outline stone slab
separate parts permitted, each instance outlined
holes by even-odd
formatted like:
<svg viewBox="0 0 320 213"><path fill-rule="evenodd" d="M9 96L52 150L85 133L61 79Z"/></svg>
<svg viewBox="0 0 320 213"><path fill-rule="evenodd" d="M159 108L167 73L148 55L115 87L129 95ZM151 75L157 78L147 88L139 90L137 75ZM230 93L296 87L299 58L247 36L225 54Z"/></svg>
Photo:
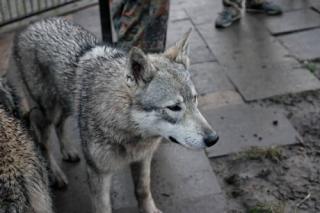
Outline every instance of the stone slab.
<svg viewBox="0 0 320 213"><path fill-rule="evenodd" d="M185 9L189 8L193 8L199 6L203 6L211 4L216 4L218 8L219 7L222 7L222 3L220 1L204 0L196 0L198 1L192 0L171 0L170 2L170 6L177 7L185 8Z"/></svg>
<svg viewBox="0 0 320 213"><path fill-rule="evenodd" d="M191 65L191 76L196 88L199 95L205 95L205 94L219 91L228 90L234 90L233 86L228 79L223 69L218 63L214 62L208 62L204 63L196 64Z"/></svg>
<svg viewBox="0 0 320 213"><path fill-rule="evenodd" d="M310 9L306 9L308 10L301 10L284 13L282 16L272 17L268 17L265 21L268 28L273 35L277 35L282 34L298 31L300 31L313 28L320 27L320 14Z"/></svg>
<svg viewBox="0 0 320 213"><path fill-rule="evenodd" d="M222 1L210 1L210 2L204 5L198 6L200 5L196 5L192 7L187 7L186 9L188 16L192 18L193 23L196 25L202 24L210 22L214 22L220 11L221 12L223 10L222 3Z"/></svg>
<svg viewBox="0 0 320 213"><path fill-rule="evenodd" d="M86 29L94 34L101 40L102 36L101 29L100 14L99 10L99 6L94 6L76 12L72 14L72 21L82 26Z"/></svg>
<svg viewBox="0 0 320 213"><path fill-rule="evenodd" d="M245 67L231 68L228 73L234 82L237 86L244 99L248 101L268 98L270 97L283 95L292 93L296 93L306 91L316 90L320 88L320 83L318 79L308 70L303 68L295 67L292 65L279 62L275 63L261 62L261 64L249 64Z"/></svg>
<svg viewBox="0 0 320 213"><path fill-rule="evenodd" d="M266 27L261 24L260 20L253 16L245 15L240 22L234 23L233 26L222 30L216 29L213 21L205 23L200 25L196 25L198 30L219 62L223 65L233 63L232 60L234 54L239 54L239 50L248 49L248 44L253 43L261 42L265 40L270 39L270 34ZM198 17L190 14L192 21Z"/></svg>
<svg viewBox="0 0 320 213"><path fill-rule="evenodd" d="M315 2L311 4L311 8L318 12L319 14L320 12L320 2L318 1L316 2Z"/></svg>
<svg viewBox="0 0 320 213"><path fill-rule="evenodd" d="M285 116L281 112L260 107L254 107L242 104L240 105L232 105L212 110L205 110L203 113L209 122L219 135L220 139L216 145L206 150L209 157L216 157L238 152L249 148L252 146L265 147L277 145L282 145L293 144L301 141L301 137L292 126Z"/></svg>
<svg viewBox="0 0 320 213"><path fill-rule="evenodd" d="M294 55L298 58L302 60L320 59L320 29L315 29L313 30L308 30L308 31L291 34L289 35L279 36L279 38L284 45L288 48L290 53Z"/></svg>
<svg viewBox="0 0 320 213"><path fill-rule="evenodd" d="M201 111L218 108L221 107L228 105L235 104L240 104L244 103L240 95L235 91L229 90L225 90L227 91L220 91L212 93L207 94L203 96L199 96L198 100L198 104Z"/></svg>
<svg viewBox="0 0 320 213"><path fill-rule="evenodd" d="M244 25L248 30L243 29L239 33L248 36L249 38L241 36L237 37L238 33L233 31L227 31L226 35L224 38L210 23L197 26L200 32L219 61L224 67L224 69L233 83L246 101L261 99L279 95L318 89L320 88L320 82L315 76L306 69L301 68L301 66L296 60L289 56L289 52L275 39L258 31L256 35L252 30L257 28L256 24L252 25ZM247 32L251 31L251 35Z"/></svg>
<svg viewBox="0 0 320 213"><path fill-rule="evenodd" d="M188 19L188 16L184 9L180 7L174 7L170 6L169 19L169 21L177 21L185 19Z"/></svg>
<svg viewBox="0 0 320 213"><path fill-rule="evenodd" d="M198 63L210 61L215 61L215 58L212 53L209 49L196 30L193 30L190 40L190 55L191 63ZM172 45L181 38L183 34L189 30L190 28L194 28L190 20L180 20L182 21L169 22L168 30L167 35L167 47L169 47Z"/></svg>
<svg viewBox="0 0 320 213"><path fill-rule="evenodd" d="M275 2L281 7L284 12L296 10L308 9L312 3L317 1L319 0L277 0L272 2Z"/></svg>
<svg viewBox="0 0 320 213"><path fill-rule="evenodd" d="M208 159L203 151L192 151L178 145L168 142L161 145L158 151L156 152L152 166L152 188L155 200L162 211L168 213L187 213L195 212L195 210L205 213L213 213L224 212L220 210L225 206L225 202L221 194L221 190L216 177L211 168Z"/></svg>
<svg viewBox="0 0 320 213"><path fill-rule="evenodd" d="M137 202L134 193L134 186L129 167L128 167L121 171L120 171L116 174L115 175L112 180L112 192L111 190L112 206L113 210L123 211L125 209L134 209L138 210L137 206Z"/></svg>
<svg viewBox="0 0 320 213"><path fill-rule="evenodd" d="M186 200L174 202L172 205L169 204L160 209L165 213L193 213L197 212L206 213L219 213L226 212L225 207L226 209L226 201L224 196L222 192L218 194L212 194L197 198L193 198L192 200Z"/></svg>

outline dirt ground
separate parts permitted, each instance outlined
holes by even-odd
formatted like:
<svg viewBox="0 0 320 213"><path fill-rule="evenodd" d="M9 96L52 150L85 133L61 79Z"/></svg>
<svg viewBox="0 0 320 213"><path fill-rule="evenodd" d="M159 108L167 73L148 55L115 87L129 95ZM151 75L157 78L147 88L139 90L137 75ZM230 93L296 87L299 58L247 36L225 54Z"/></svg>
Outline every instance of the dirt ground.
<svg viewBox="0 0 320 213"><path fill-rule="evenodd" d="M260 213L320 213L320 91L297 94L288 95L250 103L252 105L260 105L283 110L290 121L300 134L303 140L302 142L292 146L261 149L253 148L245 152L211 160L212 166L218 176L220 184L225 191L228 202L228 212L233 213L239 212ZM320 79L320 63L308 63L303 64ZM276 120L273 125L277 125Z"/></svg>

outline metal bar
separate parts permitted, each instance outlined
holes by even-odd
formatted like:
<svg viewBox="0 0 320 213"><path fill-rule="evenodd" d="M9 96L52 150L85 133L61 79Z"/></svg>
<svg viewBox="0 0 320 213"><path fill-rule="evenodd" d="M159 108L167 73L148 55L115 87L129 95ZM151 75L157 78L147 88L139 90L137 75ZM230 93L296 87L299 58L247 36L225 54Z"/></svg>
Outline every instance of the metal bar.
<svg viewBox="0 0 320 213"><path fill-rule="evenodd" d="M1 22L4 22L5 18L4 13L3 6L2 2L3 4L2 0L0 0L0 6L1 18Z"/></svg>
<svg viewBox="0 0 320 213"><path fill-rule="evenodd" d="M22 0L23 4L24 15L28 14L27 13L27 11L26 0Z"/></svg>
<svg viewBox="0 0 320 213"><path fill-rule="evenodd" d="M29 0L30 3L31 13L35 12L34 11L34 7L33 0Z"/></svg>
<svg viewBox="0 0 320 213"><path fill-rule="evenodd" d="M112 43L112 31L111 20L110 9L110 5L109 0L99 0L100 16L101 23L102 37L104 42Z"/></svg>
<svg viewBox="0 0 320 213"><path fill-rule="evenodd" d="M20 5L18 0L15 0L15 4L17 16L20 17L20 13L19 6Z"/></svg>
<svg viewBox="0 0 320 213"><path fill-rule="evenodd" d="M10 3L10 2L11 1L7 0L7 8L9 16L9 20L10 19L13 17L12 13L12 9Z"/></svg>
<svg viewBox="0 0 320 213"><path fill-rule="evenodd" d="M39 8L37 8L40 12L41 8L40 0L37 0L37 7Z"/></svg>
<svg viewBox="0 0 320 213"><path fill-rule="evenodd" d="M58 5L47 8L41 9L40 1L47 1L45 0L38 0L37 3L38 3L38 7L36 12L31 13L21 14L18 7L17 8L16 7L18 16L14 18L12 16L9 20L5 19L4 22L0 22L0 27L6 25L22 20L26 18L46 12L50 10L53 10L64 6L78 1L80 0L76 0L64 2ZM3 10L4 10L3 6L5 5L1 4L0 5L0 11L4 14ZM16 6L18 5L17 2L19 0L15 0L16 4ZM1 3L2 1L0 0L0 1ZM11 0L6 0L9 1ZM22 0L24 1L26 0Z"/></svg>
<svg viewBox="0 0 320 213"><path fill-rule="evenodd" d="M46 6L44 6L46 10L48 6L47 0L44 0L44 4Z"/></svg>

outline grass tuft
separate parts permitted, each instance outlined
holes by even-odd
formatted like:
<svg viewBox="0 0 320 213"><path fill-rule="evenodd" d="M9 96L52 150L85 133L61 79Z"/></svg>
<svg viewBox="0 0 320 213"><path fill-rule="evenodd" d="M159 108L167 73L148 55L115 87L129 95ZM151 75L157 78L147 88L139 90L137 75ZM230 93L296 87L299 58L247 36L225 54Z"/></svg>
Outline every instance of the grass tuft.
<svg viewBox="0 0 320 213"><path fill-rule="evenodd" d="M269 159L275 162L279 162L282 158L282 154L281 150L277 147L259 148L261 147L252 147L246 151L242 152L240 155L245 158L248 159L252 160L256 160Z"/></svg>
<svg viewBox="0 0 320 213"><path fill-rule="evenodd" d="M280 202L278 203L260 203L258 204L254 207L250 209L249 209L248 213L285 213L285 210L286 206L284 202Z"/></svg>
<svg viewBox="0 0 320 213"><path fill-rule="evenodd" d="M305 66L311 73L315 73L315 72L317 68L316 64L311 62L307 62L305 65Z"/></svg>

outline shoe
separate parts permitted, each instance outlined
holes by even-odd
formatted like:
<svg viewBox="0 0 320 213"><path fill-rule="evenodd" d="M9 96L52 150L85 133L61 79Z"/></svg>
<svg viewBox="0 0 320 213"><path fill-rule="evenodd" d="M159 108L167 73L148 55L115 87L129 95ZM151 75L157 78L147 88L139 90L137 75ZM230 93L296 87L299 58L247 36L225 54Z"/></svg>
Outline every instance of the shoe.
<svg viewBox="0 0 320 213"><path fill-rule="evenodd" d="M230 7L226 7L218 16L215 22L216 29L217 28L224 28L228 27L233 23L241 18L241 13L237 9Z"/></svg>
<svg viewBox="0 0 320 213"><path fill-rule="evenodd" d="M252 0L247 3L246 4L246 10L247 12L258 13L264 13L268 15L278 15L282 14L282 10L281 7L273 3L268 1L264 1L260 3L258 3L253 0Z"/></svg>

